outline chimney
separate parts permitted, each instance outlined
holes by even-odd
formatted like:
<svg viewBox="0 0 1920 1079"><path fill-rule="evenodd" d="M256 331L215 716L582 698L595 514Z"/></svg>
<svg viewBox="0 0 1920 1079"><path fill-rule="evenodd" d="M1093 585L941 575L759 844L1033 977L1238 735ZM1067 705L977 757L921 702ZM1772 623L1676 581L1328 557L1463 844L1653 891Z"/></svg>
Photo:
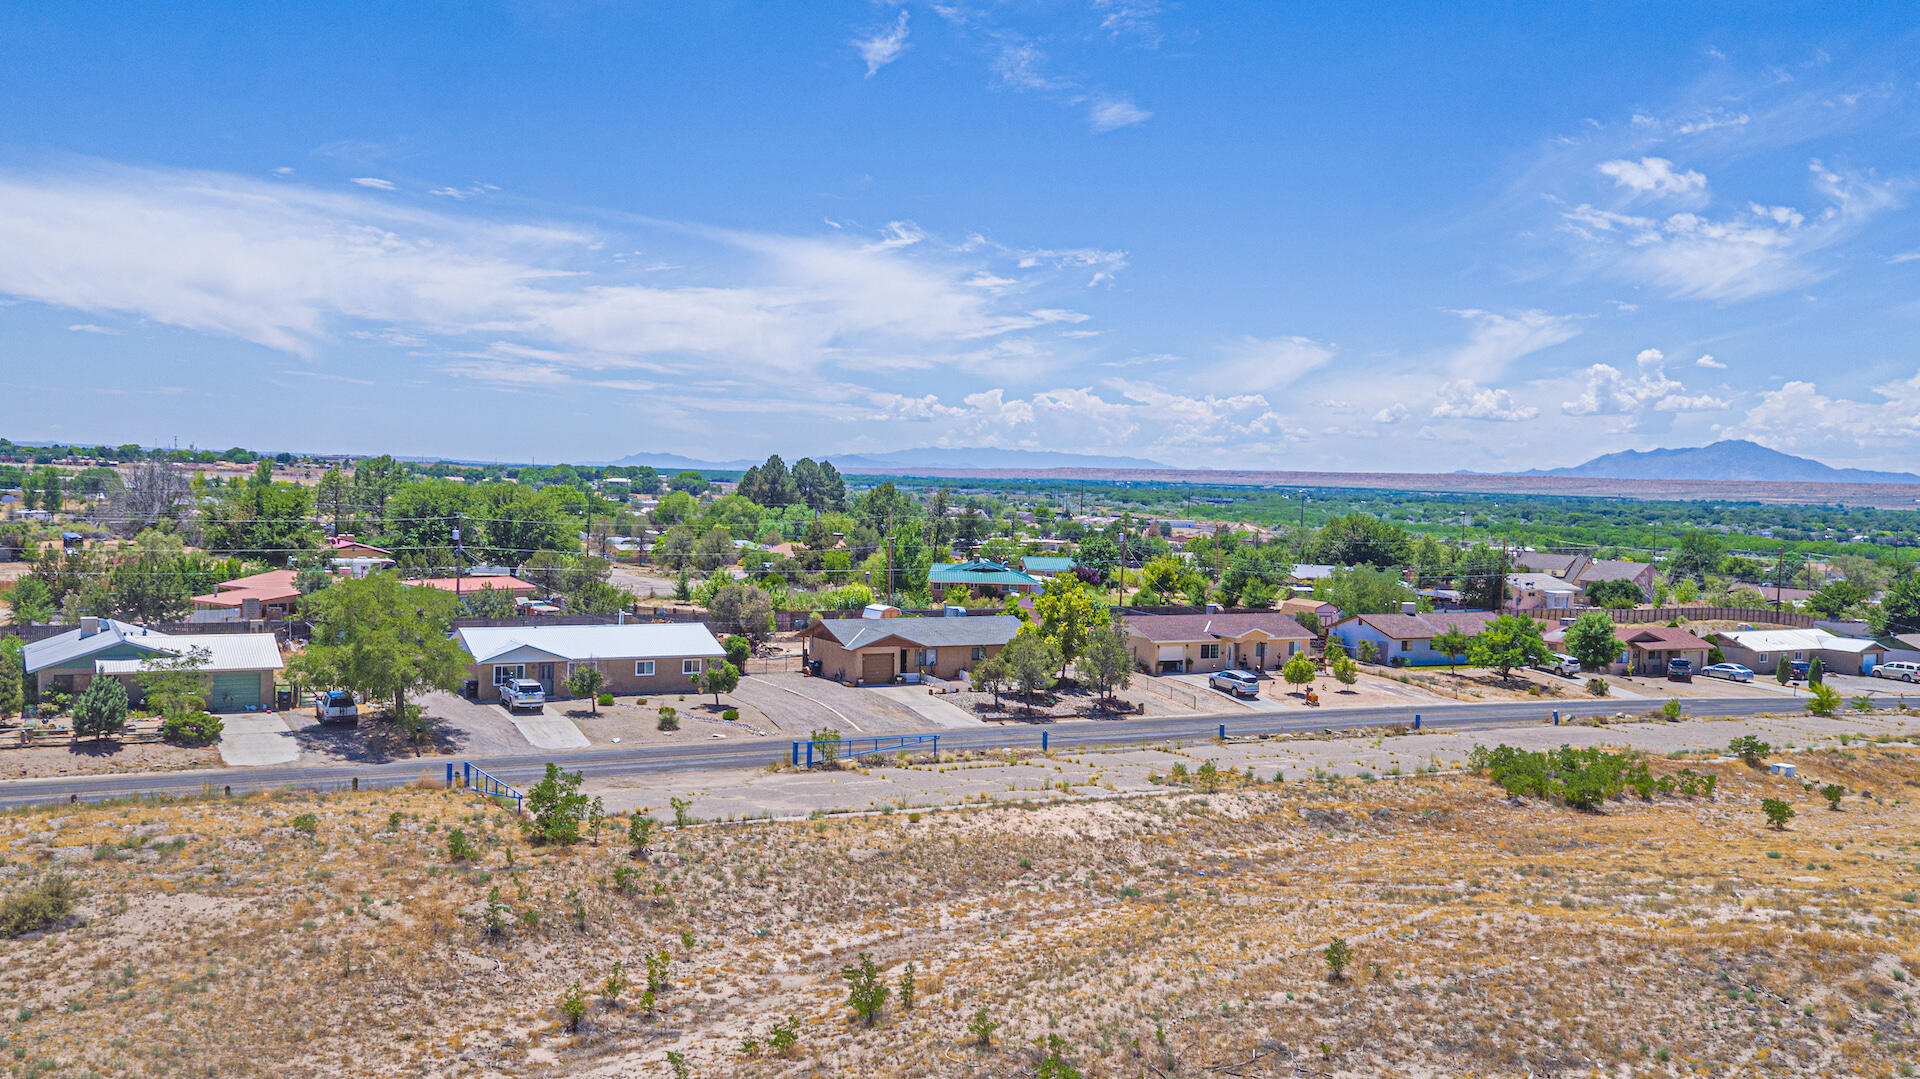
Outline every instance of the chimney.
<svg viewBox="0 0 1920 1079"><path fill-rule="evenodd" d="M249 596L241 600L240 616L244 620L257 620L263 617L261 602L258 597Z"/></svg>
<svg viewBox="0 0 1920 1079"><path fill-rule="evenodd" d="M99 619L95 616L83 616L80 621L80 636L84 638L92 636L99 632Z"/></svg>
<svg viewBox="0 0 1920 1079"><path fill-rule="evenodd" d="M1418 608L1417 601L1403 601L1401 604L1401 613L1405 615L1413 615L1417 613Z"/></svg>

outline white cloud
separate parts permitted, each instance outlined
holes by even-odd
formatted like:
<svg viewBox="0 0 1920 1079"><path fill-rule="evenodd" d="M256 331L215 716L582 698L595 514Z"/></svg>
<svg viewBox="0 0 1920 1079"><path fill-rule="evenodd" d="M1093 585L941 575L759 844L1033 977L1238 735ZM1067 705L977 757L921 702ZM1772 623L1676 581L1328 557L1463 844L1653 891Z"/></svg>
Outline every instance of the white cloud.
<svg viewBox="0 0 1920 1079"><path fill-rule="evenodd" d="M1540 413L1538 407L1517 405L1509 390L1480 385L1467 380L1457 380L1444 384L1439 391L1440 401L1429 414L1434 418L1452 418L1504 422L1517 422L1532 419Z"/></svg>
<svg viewBox="0 0 1920 1079"><path fill-rule="evenodd" d="M865 37L855 39L852 43L866 65L866 77L871 78L883 67L897 60L908 47L909 25L909 12L902 8L894 25L876 31Z"/></svg>
<svg viewBox="0 0 1920 1079"><path fill-rule="evenodd" d="M1685 412L1723 410L1731 404L1727 399L1704 394L1689 397L1677 394L1664 397L1654 404L1655 411L1665 412Z"/></svg>
<svg viewBox="0 0 1920 1079"><path fill-rule="evenodd" d="M1468 341L1447 356L1446 363L1450 372L1461 380L1486 381L1498 378L1519 358L1570 339L1580 333L1573 318L1530 309L1511 316L1481 310L1469 309L1453 312L1473 324Z"/></svg>
<svg viewBox="0 0 1920 1079"><path fill-rule="evenodd" d="M1151 118L1153 114L1124 98L1110 97L1096 97L1089 105L1089 122L1095 131L1103 133L1142 123Z"/></svg>
<svg viewBox="0 0 1920 1079"><path fill-rule="evenodd" d="M1710 354L1703 354L1694 361L1695 366L1702 368L1710 369L1723 370L1727 368L1726 364L1717 360Z"/></svg>
<svg viewBox="0 0 1920 1079"><path fill-rule="evenodd" d="M99 335L116 336L120 335L121 331L109 327L88 323L70 325L65 328L71 332L75 332Z"/></svg>
<svg viewBox="0 0 1920 1079"><path fill-rule="evenodd" d="M1112 379L1098 389L1088 386L1053 388L1020 399L996 388L963 396L958 404L949 404L936 395L871 394L868 399L878 412L870 419L928 424L935 430L911 436L942 445L1014 448L1031 447L1181 458L1231 452L1237 461L1248 454L1275 453L1294 443L1295 437L1262 394L1182 395L1149 383Z"/></svg>
<svg viewBox="0 0 1920 1079"><path fill-rule="evenodd" d="M1588 244L1588 254L1597 264L1621 276L1649 282L1678 297L1730 301L1777 293L1822 278L1829 270L1810 264L1810 256L1857 235L1870 219L1899 204L1903 185L1835 171L1816 159L1808 164L1814 187L1828 204L1811 216L1791 207L1750 203L1743 214L1718 219L1686 211L1660 219L1624 214L1584 204L1561 213L1565 229Z"/></svg>
<svg viewBox="0 0 1920 1079"><path fill-rule="evenodd" d="M1700 172L1691 170L1675 172L1672 161L1661 157L1642 157L1637 162L1623 159L1607 161L1597 167L1602 174L1612 178L1618 186L1626 188L1638 194L1649 194L1657 196L1678 196L1704 193L1707 185L1706 177Z"/></svg>
<svg viewBox="0 0 1920 1079"><path fill-rule="evenodd" d="M1397 423L1408 417L1410 410L1404 402L1396 402L1380 410L1373 415L1372 422L1377 423Z"/></svg>
<svg viewBox="0 0 1920 1079"><path fill-rule="evenodd" d="M502 341L552 352L554 361L595 368L649 365L702 374L736 363L768 376L893 358L920 367L950 361L958 351L1030 330L1079 323L1084 313L1036 301L1036 290L1061 287L1091 262L1111 271L1125 255L1072 253L1017 258L1001 245L939 245L908 224L891 225L881 237L776 235L670 225L654 227L663 242L698 243L705 281L659 286L605 252L657 246L576 226L494 220L415 209L380 199L228 174L100 166L43 174L0 171L0 294L90 313L129 315L308 356L338 335L367 332L421 341L418 352L466 353L478 342ZM984 273L1022 282L1003 295L970 283Z"/></svg>
<svg viewBox="0 0 1920 1079"><path fill-rule="evenodd" d="M1896 265L1914 261L1920 261L1920 251L1899 253L1891 256L1887 259L1887 263Z"/></svg>
<svg viewBox="0 0 1920 1079"><path fill-rule="evenodd" d="M1898 445L1910 460L1912 440L1920 439L1920 370L1912 378L1886 383L1871 389L1878 401L1836 398L1820 393L1813 382L1797 380L1787 382L1778 389L1762 393L1759 400L1740 421L1721 430L1743 432L1771 446L1786 450L1870 450L1881 454Z"/></svg>
<svg viewBox="0 0 1920 1079"><path fill-rule="evenodd" d="M430 195L464 201L463 200L499 190L497 185L476 183L463 187L444 186L432 189L428 192Z"/></svg>
<svg viewBox="0 0 1920 1079"><path fill-rule="evenodd" d="M1230 390L1267 391L1287 386L1330 362L1334 354L1330 347L1305 337L1293 336L1277 338L1244 337L1222 348L1224 362L1206 367L1200 374L1208 385Z"/></svg>
<svg viewBox="0 0 1920 1079"><path fill-rule="evenodd" d="M364 187L385 191L391 191L396 190L396 185L392 182L378 177L357 177L351 179L351 183Z"/></svg>
<svg viewBox="0 0 1920 1079"><path fill-rule="evenodd" d="M1635 414L1648 403L1683 390L1685 386L1665 375L1663 354L1658 349L1644 349L1636 357L1637 377L1628 377L1610 364L1594 364L1585 370L1586 386L1578 398L1562 403L1561 411L1569 416Z"/></svg>

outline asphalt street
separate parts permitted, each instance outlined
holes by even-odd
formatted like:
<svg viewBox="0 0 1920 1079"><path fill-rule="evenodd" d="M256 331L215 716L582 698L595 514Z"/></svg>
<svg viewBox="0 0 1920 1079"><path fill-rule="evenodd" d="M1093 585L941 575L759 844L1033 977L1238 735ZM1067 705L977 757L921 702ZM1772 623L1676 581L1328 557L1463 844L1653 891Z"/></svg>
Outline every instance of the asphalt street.
<svg viewBox="0 0 1920 1079"><path fill-rule="evenodd" d="M1044 730L1055 747L1193 740L1214 736L1224 723L1228 737L1412 723L1418 714L1424 727L1467 729L1549 719L1556 709L1563 718L1647 710L1650 702L1590 701L1535 702L1529 701L1413 707L1328 708L1305 715L1296 709L1031 725L1014 723L939 734L940 748L949 751L1038 746ZM443 777L449 757L435 757L375 764L297 764L130 775L103 775L0 781L0 808L81 800L198 793L210 789L241 793L287 788L329 790L404 785L425 776ZM613 747L466 758L507 784L524 787L540 778L548 761L593 777L755 767L788 757L790 741L758 740L644 748ZM1800 710L1804 702L1766 698L1695 698L1685 702L1687 714L1735 717Z"/></svg>

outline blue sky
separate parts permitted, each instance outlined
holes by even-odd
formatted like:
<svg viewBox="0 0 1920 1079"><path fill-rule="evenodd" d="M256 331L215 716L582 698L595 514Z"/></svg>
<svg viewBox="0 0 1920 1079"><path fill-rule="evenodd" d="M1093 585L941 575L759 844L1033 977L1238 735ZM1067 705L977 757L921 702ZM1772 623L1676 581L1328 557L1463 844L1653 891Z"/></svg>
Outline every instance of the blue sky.
<svg viewBox="0 0 1920 1079"><path fill-rule="evenodd" d="M645 449L709 458L983 445L1137 455L1183 466L1432 470L1549 467L1620 449L1743 437L1842 464L1910 469L1920 460L1920 14L1910 5L1715 6L1519 5L1463 17L1454 5L1171 4L1139 0L668 4L529 0L511 4L248 5L10 4L0 20L0 378L7 436L550 460L602 460Z"/></svg>

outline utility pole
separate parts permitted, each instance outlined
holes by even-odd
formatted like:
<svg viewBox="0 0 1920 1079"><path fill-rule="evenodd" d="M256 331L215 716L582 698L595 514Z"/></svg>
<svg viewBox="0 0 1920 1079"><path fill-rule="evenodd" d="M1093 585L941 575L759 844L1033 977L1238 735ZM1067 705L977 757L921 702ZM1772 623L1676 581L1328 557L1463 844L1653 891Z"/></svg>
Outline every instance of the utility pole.
<svg viewBox="0 0 1920 1079"><path fill-rule="evenodd" d="M1786 542L1782 541L1778 558L1776 572L1774 607L1776 611L1782 609L1781 589L1783 585L1784 575L1784 566L1787 549Z"/></svg>
<svg viewBox="0 0 1920 1079"><path fill-rule="evenodd" d="M886 519L887 563L887 604L892 607L894 601L894 548L891 527L891 518Z"/></svg>
<svg viewBox="0 0 1920 1079"><path fill-rule="evenodd" d="M462 542L462 527L464 520L464 512L456 515L456 521L452 530L452 536L456 550L456 586L455 590L456 598L460 597L464 570L464 550Z"/></svg>

